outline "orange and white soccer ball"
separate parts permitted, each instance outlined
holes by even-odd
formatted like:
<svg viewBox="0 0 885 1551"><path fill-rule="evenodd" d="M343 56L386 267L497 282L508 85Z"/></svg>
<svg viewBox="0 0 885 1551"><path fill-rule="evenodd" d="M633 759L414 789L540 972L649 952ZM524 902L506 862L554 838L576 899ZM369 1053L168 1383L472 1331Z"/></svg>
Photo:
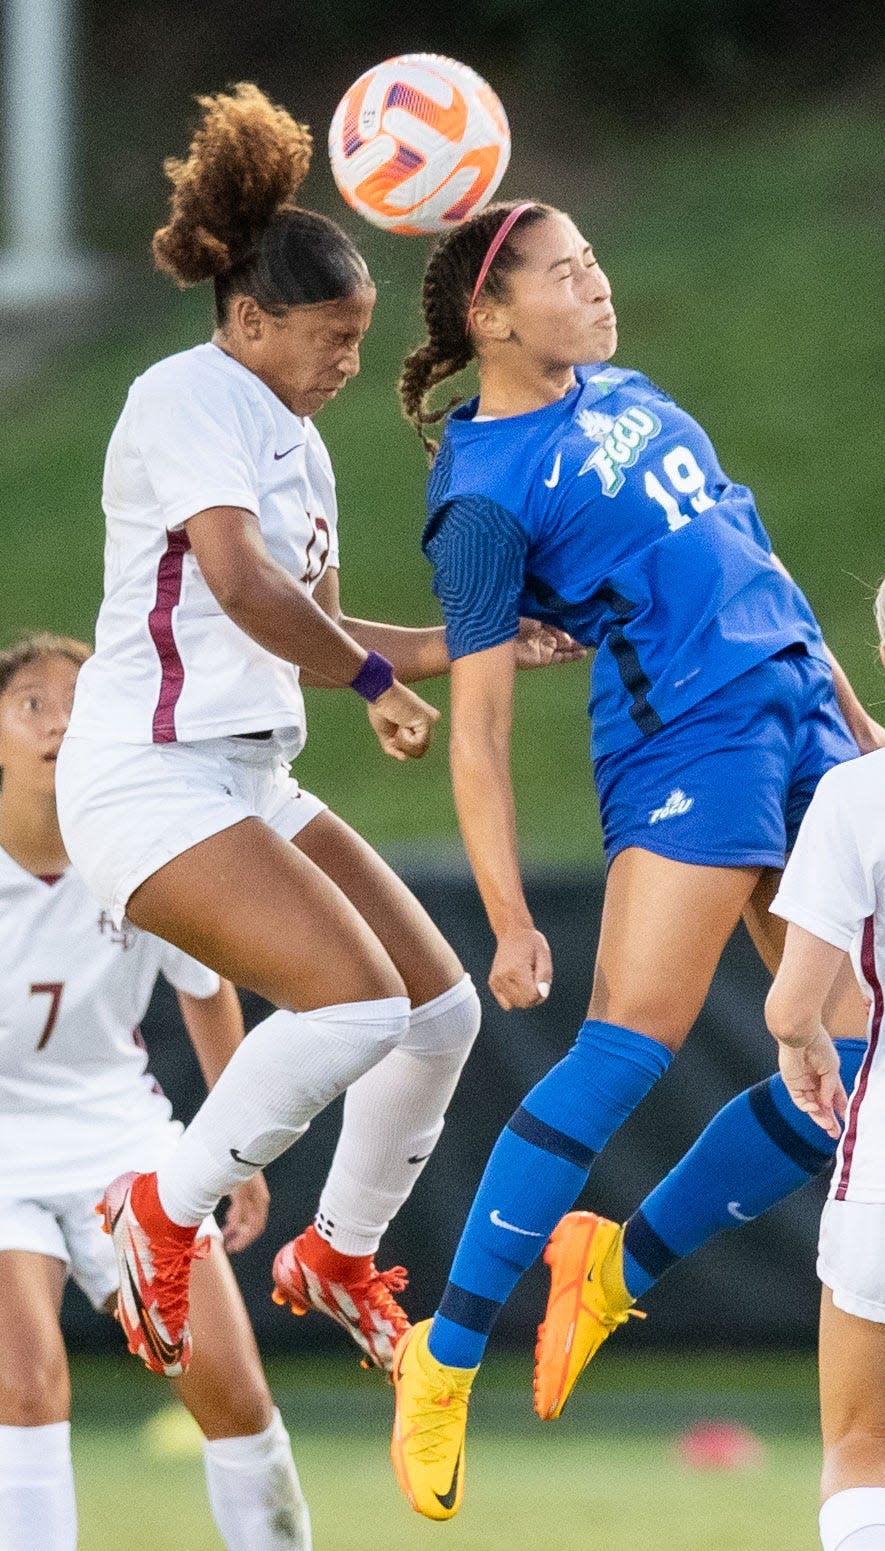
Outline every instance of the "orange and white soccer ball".
<svg viewBox="0 0 885 1551"><path fill-rule="evenodd" d="M341 193L350 206L373 224L392 232L411 235L442 232L488 204L508 167L511 135L504 110L494 90L470 67L439 55L417 53L397 56L363 73L344 95L335 112L328 137L332 174Z"/></svg>

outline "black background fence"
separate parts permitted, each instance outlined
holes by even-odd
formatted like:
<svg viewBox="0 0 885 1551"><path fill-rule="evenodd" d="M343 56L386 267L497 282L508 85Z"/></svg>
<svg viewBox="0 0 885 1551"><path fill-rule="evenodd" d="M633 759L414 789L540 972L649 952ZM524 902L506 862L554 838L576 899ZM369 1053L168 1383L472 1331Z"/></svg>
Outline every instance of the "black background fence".
<svg viewBox="0 0 885 1551"><path fill-rule="evenodd" d="M499 1129L532 1084L567 1050L586 1011L604 886L600 876L537 876L528 889L538 924L549 936L555 959L555 985L548 1004L532 1012L501 1013L485 987L492 942L472 881L460 871L422 867L400 869L463 958L481 993L484 1009L483 1029L457 1091L439 1147L385 1240L378 1264L405 1263L412 1278L404 1303L415 1319L431 1312L445 1282L446 1272L482 1168ZM825 1183L818 1180L751 1225L727 1232L671 1272L644 1301L649 1321L627 1327L618 1344L705 1345L808 1345L814 1338L818 1297L813 1254ZM774 1048L761 1016L768 979L742 929L729 945L698 1024L673 1066L596 1162L580 1204L623 1218L687 1148L724 1101L774 1068ZM310 1221L337 1134L341 1108L337 1103L315 1121L305 1138L267 1171L273 1199L268 1229L234 1264L263 1348L295 1351L339 1346L346 1339L325 1319L295 1321L269 1301L271 1261L278 1246ZM202 1092L201 1078L169 988L161 982L144 1027L153 1069L183 1119L193 1113ZM499 1342L531 1346L543 1304L545 1271L539 1265L524 1278L498 1324ZM112 1323L95 1315L73 1287L66 1299L65 1324L75 1346L99 1348L120 1342ZM249 1026L264 1014L259 998L244 998Z"/></svg>

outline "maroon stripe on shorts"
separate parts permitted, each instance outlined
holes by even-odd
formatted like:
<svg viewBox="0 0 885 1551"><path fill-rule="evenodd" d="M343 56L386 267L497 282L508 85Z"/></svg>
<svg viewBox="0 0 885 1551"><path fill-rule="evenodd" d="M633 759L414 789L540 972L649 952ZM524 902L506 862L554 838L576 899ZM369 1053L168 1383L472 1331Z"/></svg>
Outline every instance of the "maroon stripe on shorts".
<svg viewBox="0 0 885 1551"><path fill-rule="evenodd" d="M875 957L874 917L870 916L864 922L861 955L861 966L864 977L873 992L873 1008L868 1048L862 1065L856 1089L849 1110L848 1124L843 1145L843 1160L841 1173L835 1196L836 1200L845 1200L849 1183L852 1162L856 1141L860 1107L865 1096L883 1020L883 988L878 975Z"/></svg>
<svg viewBox="0 0 885 1551"><path fill-rule="evenodd" d="M182 588L183 559L190 546L186 532L182 529L167 533L167 546L159 562L155 604L148 617L148 629L159 658L161 667L161 683L152 723L153 743L176 742L175 709L184 684L184 667L179 654L172 627L173 611L180 601Z"/></svg>

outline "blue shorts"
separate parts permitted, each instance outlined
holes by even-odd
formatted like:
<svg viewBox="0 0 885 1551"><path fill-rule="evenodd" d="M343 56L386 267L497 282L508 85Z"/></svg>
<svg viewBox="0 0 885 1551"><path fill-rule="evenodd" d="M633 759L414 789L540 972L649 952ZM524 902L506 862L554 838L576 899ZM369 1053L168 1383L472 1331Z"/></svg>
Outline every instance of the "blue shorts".
<svg viewBox="0 0 885 1551"><path fill-rule="evenodd" d="M817 784L826 771L860 753L838 707L830 667L798 646L787 648L731 682L641 744L601 756L594 765L607 863L623 849L634 846L680 861L709 865L782 867Z"/></svg>

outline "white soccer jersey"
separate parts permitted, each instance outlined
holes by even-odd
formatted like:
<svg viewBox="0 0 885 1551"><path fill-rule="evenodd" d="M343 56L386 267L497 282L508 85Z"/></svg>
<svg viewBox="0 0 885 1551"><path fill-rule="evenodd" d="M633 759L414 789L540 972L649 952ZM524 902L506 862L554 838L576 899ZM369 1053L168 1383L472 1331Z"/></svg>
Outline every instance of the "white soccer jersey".
<svg viewBox="0 0 885 1551"><path fill-rule="evenodd" d="M101 1187L126 1164L126 1151L168 1123L172 1108L147 1069L147 1055L138 1030L160 970L174 986L200 998L216 994L220 984L218 975L162 940L126 924L117 931L72 868L52 883L31 875L0 848L0 1196L26 1198Z"/></svg>
<svg viewBox="0 0 885 1551"><path fill-rule="evenodd" d="M787 865L771 910L827 942L849 952L859 982L870 1003L869 1047L857 1078L837 1155L831 1194L835 1199L885 1203L885 1054L882 1049L883 991L885 984L885 753L884 749L837 766L823 777L801 826L793 853Z"/></svg>
<svg viewBox="0 0 885 1551"><path fill-rule="evenodd" d="M269 552L295 579L312 590L328 566L338 567L336 485L327 451L311 420L293 415L257 376L210 342L162 360L135 381L107 449L103 493L106 527L104 596L96 628L96 652L79 674L71 727L73 734L139 744L195 740L267 729L288 729L287 751L294 756L305 742L305 719L297 668L264 650L226 616L205 583L187 539L186 521L199 511L218 506L242 507L256 514Z"/></svg>

